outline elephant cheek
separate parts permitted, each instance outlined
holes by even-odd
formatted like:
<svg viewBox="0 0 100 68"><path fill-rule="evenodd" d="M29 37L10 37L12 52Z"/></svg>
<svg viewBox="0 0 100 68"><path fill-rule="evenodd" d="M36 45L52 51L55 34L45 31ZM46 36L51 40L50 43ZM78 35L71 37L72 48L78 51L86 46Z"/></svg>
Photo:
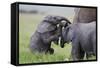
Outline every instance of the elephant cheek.
<svg viewBox="0 0 100 68"><path fill-rule="evenodd" d="M72 38L72 33L68 32L67 36L66 37L66 43L67 43L71 42Z"/></svg>

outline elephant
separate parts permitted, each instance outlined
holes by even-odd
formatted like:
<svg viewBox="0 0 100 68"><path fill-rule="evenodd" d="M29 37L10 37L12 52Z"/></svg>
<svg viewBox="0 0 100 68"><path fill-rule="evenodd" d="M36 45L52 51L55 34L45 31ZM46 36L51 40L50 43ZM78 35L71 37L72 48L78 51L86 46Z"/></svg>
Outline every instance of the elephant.
<svg viewBox="0 0 100 68"><path fill-rule="evenodd" d="M83 59L86 53L86 57L88 60L89 57L93 55L96 56L96 21L92 21L94 22L86 23L74 23L69 25L64 29L62 31L62 35L64 40L64 44L67 43L72 42L72 47L71 54L72 58L74 61L78 61ZM61 46L61 47L65 47L63 46L65 45Z"/></svg>
<svg viewBox="0 0 100 68"><path fill-rule="evenodd" d="M54 54L52 53L54 53L54 49L52 48L51 47L51 42L55 42L57 45L60 36L62 33L61 34L62 30L61 32L62 28L62 27L66 27L68 25L69 21L64 17L60 16L55 16L49 15L45 17L44 17L43 21L39 24L34 34L32 34L30 41L30 48L31 52L46 53Z"/></svg>
<svg viewBox="0 0 100 68"><path fill-rule="evenodd" d="M96 21L96 16L97 18L96 14L96 10L97 12L96 8L75 8L75 14L74 18L73 23L82 23L80 22L88 23L94 21Z"/></svg>
<svg viewBox="0 0 100 68"><path fill-rule="evenodd" d="M97 9L95 8L76 8L74 9L75 15L72 23L89 23L93 21L96 21L97 16L96 13ZM63 47L64 43L63 37L61 37L60 44L63 49L64 45Z"/></svg>

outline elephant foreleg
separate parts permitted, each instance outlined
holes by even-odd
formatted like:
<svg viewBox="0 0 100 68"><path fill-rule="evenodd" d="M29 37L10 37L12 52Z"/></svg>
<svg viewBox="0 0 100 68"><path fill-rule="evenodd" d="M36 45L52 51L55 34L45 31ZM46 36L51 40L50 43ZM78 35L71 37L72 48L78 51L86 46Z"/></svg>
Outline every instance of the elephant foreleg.
<svg viewBox="0 0 100 68"><path fill-rule="evenodd" d="M53 48L49 48L47 52L45 53L53 54L54 53L54 49Z"/></svg>
<svg viewBox="0 0 100 68"><path fill-rule="evenodd" d="M72 50L71 55L72 53L72 59L75 61L79 60L78 57L79 56L78 53L78 48L74 46L72 46Z"/></svg>
<svg viewBox="0 0 100 68"><path fill-rule="evenodd" d="M78 40L79 39L74 40L76 39L72 40L72 50L71 55L72 53L72 59L75 61L79 61L82 57L83 59L83 55L81 51L80 53L80 46Z"/></svg>

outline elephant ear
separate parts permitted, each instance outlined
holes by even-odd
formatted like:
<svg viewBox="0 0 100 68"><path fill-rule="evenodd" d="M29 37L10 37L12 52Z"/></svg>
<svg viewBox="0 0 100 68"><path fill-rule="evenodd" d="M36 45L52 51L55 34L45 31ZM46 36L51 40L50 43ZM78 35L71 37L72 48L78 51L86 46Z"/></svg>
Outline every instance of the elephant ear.
<svg viewBox="0 0 100 68"><path fill-rule="evenodd" d="M37 31L41 33L48 32L52 31L56 29L56 26L51 24L47 22L43 22L41 23L40 23L37 29Z"/></svg>

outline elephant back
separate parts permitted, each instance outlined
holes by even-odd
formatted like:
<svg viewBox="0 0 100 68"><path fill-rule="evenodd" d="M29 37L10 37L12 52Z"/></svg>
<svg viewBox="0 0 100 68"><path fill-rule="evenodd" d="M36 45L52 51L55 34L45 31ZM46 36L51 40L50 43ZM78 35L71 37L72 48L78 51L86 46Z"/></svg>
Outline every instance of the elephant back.
<svg viewBox="0 0 100 68"><path fill-rule="evenodd" d="M94 8L76 8L75 10L75 14L74 18L73 23L77 22L78 23L83 22L88 23L89 22L96 21L96 9Z"/></svg>

